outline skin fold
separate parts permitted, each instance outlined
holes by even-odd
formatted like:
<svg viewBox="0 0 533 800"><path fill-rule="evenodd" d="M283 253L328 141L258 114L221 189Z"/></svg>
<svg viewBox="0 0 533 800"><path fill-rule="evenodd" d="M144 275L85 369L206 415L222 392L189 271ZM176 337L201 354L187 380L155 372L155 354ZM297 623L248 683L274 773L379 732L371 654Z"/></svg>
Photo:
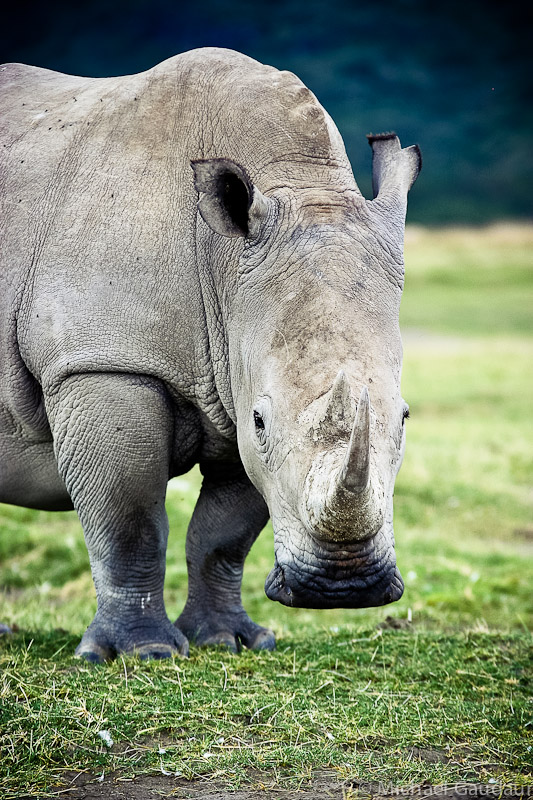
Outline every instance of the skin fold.
<svg viewBox="0 0 533 800"><path fill-rule="evenodd" d="M403 235L408 191L421 168L418 147L402 149L395 134L372 135L374 200L366 201L357 188L340 135L328 114L298 78L226 49L206 48L178 55L139 75L99 79L75 77L18 64L0 66L0 247L0 502L54 510L75 508L84 529L99 607L76 652L90 661L108 660L125 651L156 658L188 653L188 642L273 649L274 635L251 621L241 605L240 589L245 556L270 515L275 530L275 563L265 585L268 596L285 604L316 608L379 605L398 599L404 588L395 563L392 512L393 484L403 456L406 407L400 393L402 351L398 319L403 280ZM163 594L168 523L164 507L167 481L199 463L204 482L187 534L188 600L175 625L166 616Z"/></svg>

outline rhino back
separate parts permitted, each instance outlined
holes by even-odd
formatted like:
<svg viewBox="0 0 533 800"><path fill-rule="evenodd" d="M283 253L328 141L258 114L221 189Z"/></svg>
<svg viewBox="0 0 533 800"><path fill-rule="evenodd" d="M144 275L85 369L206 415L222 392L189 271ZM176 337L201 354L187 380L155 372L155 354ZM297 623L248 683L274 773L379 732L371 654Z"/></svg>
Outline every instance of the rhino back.
<svg viewBox="0 0 533 800"><path fill-rule="evenodd" d="M25 368L43 385L50 386L73 371L119 370L155 375L201 406L213 405L221 377L214 376L210 349L224 346L209 329L214 300L202 274L212 266L200 265L202 248L198 246L196 203L190 160L225 156L242 164L265 194L280 186L355 186L339 133L314 97L294 75L270 68L234 52L209 47L177 56L139 75L100 79L80 78L22 65L6 65L0 69L2 212L1 216L2 348L0 370L7 371L11 387L14 362L19 372ZM231 284L243 241L231 242L225 247L219 266ZM226 356L226 352L217 354L218 368ZM11 404L18 388L9 389Z"/></svg>

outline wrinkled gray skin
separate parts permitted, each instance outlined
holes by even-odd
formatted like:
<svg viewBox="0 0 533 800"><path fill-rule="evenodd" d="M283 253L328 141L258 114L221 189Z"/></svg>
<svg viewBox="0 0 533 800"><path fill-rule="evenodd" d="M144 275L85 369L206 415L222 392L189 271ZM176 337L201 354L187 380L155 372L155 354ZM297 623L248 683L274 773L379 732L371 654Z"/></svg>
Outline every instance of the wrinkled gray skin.
<svg viewBox="0 0 533 800"><path fill-rule="evenodd" d="M85 533L98 600L98 611L76 652L96 662L133 650L148 658L188 651L188 643L274 648L274 634L250 621L240 602L243 561L270 513L275 531L275 565L266 582L267 596L288 605L322 608L380 605L401 597L403 585L395 564L392 519L392 489L403 456L405 404L400 393L402 350L398 322L403 279L403 236L407 193L420 169L418 148L401 149L394 134L371 137L375 199L367 202L358 191L339 133L312 93L295 77L225 49L202 49L179 55L139 75L101 79L78 78L18 64L1 66L0 473L0 501L42 509L77 509ZM164 506L167 481L199 462L205 481L186 537L189 591L186 607L174 626L165 613L163 590L168 524Z"/></svg>

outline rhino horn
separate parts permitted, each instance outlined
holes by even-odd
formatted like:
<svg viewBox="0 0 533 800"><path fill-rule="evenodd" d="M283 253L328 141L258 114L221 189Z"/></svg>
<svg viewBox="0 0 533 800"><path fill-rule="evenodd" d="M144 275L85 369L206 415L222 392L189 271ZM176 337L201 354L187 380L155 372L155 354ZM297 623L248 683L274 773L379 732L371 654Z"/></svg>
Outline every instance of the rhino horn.
<svg viewBox="0 0 533 800"><path fill-rule="evenodd" d="M348 449L339 476L339 484L347 490L358 495L367 489L370 476L370 403L368 390L365 385L362 390L357 408L357 412L351 434Z"/></svg>
<svg viewBox="0 0 533 800"><path fill-rule="evenodd" d="M305 512L311 531L319 538L336 542L370 538L383 525L383 490L376 478L371 476L370 461L370 402L367 388L363 386L347 449L339 466L338 451L327 451L315 460L307 476L304 496Z"/></svg>

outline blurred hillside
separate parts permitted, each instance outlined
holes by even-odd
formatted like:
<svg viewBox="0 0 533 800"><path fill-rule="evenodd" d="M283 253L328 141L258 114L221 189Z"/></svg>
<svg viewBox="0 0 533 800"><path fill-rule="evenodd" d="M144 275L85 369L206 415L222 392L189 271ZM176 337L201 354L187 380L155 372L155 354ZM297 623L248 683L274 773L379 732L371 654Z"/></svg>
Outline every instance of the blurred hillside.
<svg viewBox="0 0 533 800"><path fill-rule="evenodd" d="M405 0L354 3L343 0L273 0L262 2L204 0L200 3L181 3L174 0L95 0L86 6L52 1L46 4L22 1L4 12L0 41L0 61L21 61L71 73L98 76L139 72L178 52L209 44L237 49L261 61L296 72L324 104L340 128L362 192L370 196L370 151L363 136L370 131L397 130L404 144L420 143L424 158L424 170L410 199L409 221L427 224L456 223L481 223L504 218L526 218L532 216L533 49L531 45L531 27L517 3L496 4L482 0L440 3Z"/></svg>

